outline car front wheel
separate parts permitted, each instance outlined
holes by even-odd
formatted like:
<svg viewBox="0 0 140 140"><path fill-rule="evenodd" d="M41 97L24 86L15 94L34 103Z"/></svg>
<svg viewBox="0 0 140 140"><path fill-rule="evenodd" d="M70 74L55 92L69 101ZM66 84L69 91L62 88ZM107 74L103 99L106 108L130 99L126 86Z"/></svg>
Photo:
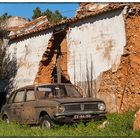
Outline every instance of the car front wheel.
<svg viewBox="0 0 140 140"><path fill-rule="evenodd" d="M40 124L41 128L45 128L48 129L52 128L53 124L48 115L46 115L40 118Z"/></svg>
<svg viewBox="0 0 140 140"><path fill-rule="evenodd" d="M7 115L4 115L3 117L3 121L8 124L10 123L9 119Z"/></svg>

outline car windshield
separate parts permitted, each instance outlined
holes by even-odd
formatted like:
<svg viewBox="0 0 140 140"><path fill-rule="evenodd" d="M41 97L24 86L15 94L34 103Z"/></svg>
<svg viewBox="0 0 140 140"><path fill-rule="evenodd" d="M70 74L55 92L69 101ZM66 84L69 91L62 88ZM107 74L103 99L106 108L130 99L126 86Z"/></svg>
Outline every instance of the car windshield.
<svg viewBox="0 0 140 140"><path fill-rule="evenodd" d="M81 95L78 91L74 86L65 86L66 92L67 92L67 96L72 97L76 97L74 98L78 97L77 98L81 97Z"/></svg>
<svg viewBox="0 0 140 140"><path fill-rule="evenodd" d="M81 97L81 95L76 88L72 85L44 85L42 86L38 86L37 89L37 94L39 99L54 98L61 98L72 97L77 98Z"/></svg>

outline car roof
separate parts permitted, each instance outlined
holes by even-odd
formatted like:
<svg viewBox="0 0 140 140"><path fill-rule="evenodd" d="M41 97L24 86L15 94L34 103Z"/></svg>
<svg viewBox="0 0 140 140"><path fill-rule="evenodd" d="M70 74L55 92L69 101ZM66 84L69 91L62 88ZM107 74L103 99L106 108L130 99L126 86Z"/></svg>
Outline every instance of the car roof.
<svg viewBox="0 0 140 140"><path fill-rule="evenodd" d="M40 83L42 84L38 84L34 86L38 86L51 85L74 85L70 83Z"/></svg>
<svg viewBox="0 0 140 140"><path fill-rule="evenodd" d="M68 83L39 83L41 84L37 84L24 86L14 91L14 92L17 91L27 88L25 89L29 89L40 86L50 85L54 86L61 85L68 85L72 86L74 84Z"/></svg>

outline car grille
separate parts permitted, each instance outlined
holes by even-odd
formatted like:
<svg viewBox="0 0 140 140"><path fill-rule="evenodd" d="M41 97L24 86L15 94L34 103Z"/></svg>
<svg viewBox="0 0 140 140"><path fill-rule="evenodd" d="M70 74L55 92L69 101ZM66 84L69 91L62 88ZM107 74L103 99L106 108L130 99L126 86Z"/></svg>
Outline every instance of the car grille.
<svg viewBox="0 0 140 140"><path fill-rule="evenodd" d="M97 102L95 103L81 103L69 104L65 105L65 111L70 111L68 112L77 111L97 111L98 109L98 103Z"/></svg>

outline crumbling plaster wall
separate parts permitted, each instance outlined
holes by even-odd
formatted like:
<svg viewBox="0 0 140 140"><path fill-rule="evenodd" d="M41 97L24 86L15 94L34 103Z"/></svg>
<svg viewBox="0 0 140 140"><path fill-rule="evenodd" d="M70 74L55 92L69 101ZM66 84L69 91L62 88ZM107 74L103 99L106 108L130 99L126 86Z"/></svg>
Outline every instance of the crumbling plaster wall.
<svg viewBox="0 0 140 140"><path fill-rule="evenodd" d="M106 101L110 97L114 95L114 102L115 100L114 108L112 105L112 107L115 110L113 111L122 112L127 111L130 109L135 109L139 107L140 107L140 85L139 87L140 81L140 44L139 46L140 38L139 34L140 30L140 26L139 24L140 20L140 16L135 14L135 12L133 13L136 15L127 16L125 22L126 26L126 30L127 44L124 49L124 53L121 58L121 62L120 64L117 72L113 73L110 70L104 73L103 73L102 77L101 88L99 92L100 97L104 98ZM109 112L111 109L111 104L112 104L111 99L109 103L108 104L110 105ZM136 124L138 123L137 121Z"/></svg>
<svg viewBox="0 0 140 140"><path fill-rule="evenodd" d="M23 86L29 85L34 83L35 78L39 68L39 61L41 60L43 52L45 51L47 46L48 46L48 42L51 37L52 31L48 31L48 32L27 38L10 43L7 50L7 56L11 55L10 56L9 58L12 60L14 58L16 58L16 66L12 66L16 69L17 69L16 74L13 81L14 81L13 84L15 88L19 88Z"/></svg>
<svg viewBox="0 0 140 140"><path fill-rule="evenodd" d="M124 47L126 44L126 39L125 26L123 14L123 9L119 9L119 10L114 11L95 16L92 18L81 21L80 23L76 23L72 25L67 35L68 51L69 52L68 57L68 73L70 77L71 82L76 84L81 82L80 86L82 87L83 83L89 79L89 81L95 80L99 78L102 73L110 69L114 72L118 70L117 69L120 63L120 59L123 52ZM87 90L86 88L86 92L88 92Z"/></svg>
<svg viewBox="0 0 140 140"><path fill-rule="evenodd" d="M89 92L86 86L89 83L86 81L93 81L92 89L95 94L95 90L99 91L101 87L100 82L105 81L103 76L102 79L102 74L107 71L111 69L111 72L116 72L120 64L120 60L122 55L124 51L124 48L126 44L126 39L125 26L123 14L124 10L120 9L106 13L105 13L72 23L71 24L68 31L66 36L67 54L67 72L71 82L74 84L80 85L85 91L85 93ZM37 34L17 40L10 42L8 47L7 54L10 55L10 59L16 59L16 70L17 68L16 74L13 80L14 82L13 84L16 89L23 86L29 85L34 83L40 69L43 69L40 66L40 62L42 59L44 53L49 46L50 48L50 40L53 34L53 29L50 30L47 30L42 33ZM98 93L96 97L102 98L106 102L108 109L116 105L114 94L106 94L106 96L101 96L103 95ZM66 26L62 27L59 27L59 30L65 28ZM106 81L111 81L109 77ZM95 86L94 81L98 82ZM107 89L110 89L109 85Z"/></svg>

